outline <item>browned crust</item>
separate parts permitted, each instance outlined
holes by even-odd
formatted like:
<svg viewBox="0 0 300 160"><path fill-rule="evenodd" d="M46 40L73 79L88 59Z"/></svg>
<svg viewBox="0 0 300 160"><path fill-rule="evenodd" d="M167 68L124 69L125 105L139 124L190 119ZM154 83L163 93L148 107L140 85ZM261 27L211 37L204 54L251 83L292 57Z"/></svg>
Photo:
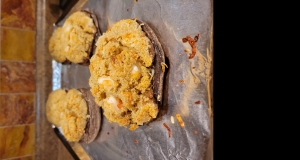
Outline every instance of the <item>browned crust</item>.
<svg viewBox="0 0 300 160"><path fill-rule="evenodd" d="M73 63L67 59L63 62L61 63L64 65L68 65Z"/></svg>
<svg viewBox="0 0 300 160"><path fill-rule="evenodd" d="M88 13L93 20L94 23L96 28L96 34L95 32L94 42L98 41L97 40L101 35L102 34L99 26L99 22L97 17L96 14L95 14L88 9L85 9L81 11L87 13ZM92 54L94 54L96 47L95 43L93 43L93 49L91 50L92 52Z"/></svg>
<svg viewBox="0 0 300 160"><path fill-rule="evenodd" d="M96 15L93 13L88 9L84 9L80 11L83 12L87 14L87 16L90 16L93 20L96 30L96 33L94 34L94 38L92 42L91 48L89 50L89 58L87 59L82 59L84 60L80 63L77 63L80 65L89 66L90 62L90 58L92 57L95 52L96 46L96 42L99 37L102 34L100 29L98 20ZM63 62L61 63L64 65L68 65L73 63L67 59Z"/></svg>
<svg viewBox="0 0 300 160"><path fill-rule="evenodd" d="M91 93L89 89L77 89L82 93L83 97L87 103L88 109L88 115L90 115L90 116L87 120L86 129L85 127L85 132L79 141L87 144L92 142L96 138L98 134L100 129L101 119L100 111L100 107L95 103L94 98Z"/></svg>
<svg viewBox="0 0 300 160"><path fill-rule="evenodd" d="M140 20L136 20L137 23L141 25L142 29L146 34L146 35L150 40L151 42L150 55L154 57L152 67L154 70L154 75L152 81L152 87L154 95L154 98L159 108L161 108L163 103L163 87L164 73L162 70L162 68L161 63L165 63L165 57L163 49L157 37L151 28L144 22ZM159 96L159 100L158 98Z"/></svg>
<svg viewBox="0 0 300 160"><path fill-rule="evenodd" d="M98 19L96 15L97 14L92 13L89 9L84 9L80 11L83 12L84 12L88 14L93 20L94 24L96 28L96 33L94 35L94 39L93 39L91 47L89 51L90 52L89 59L84 59L82 63L78 63L78 64L86 66L89 66L90 65L90 61L89 61L91 57L95 54L96 44L96 42L101 35L102 34L100 29Z"/></svg>

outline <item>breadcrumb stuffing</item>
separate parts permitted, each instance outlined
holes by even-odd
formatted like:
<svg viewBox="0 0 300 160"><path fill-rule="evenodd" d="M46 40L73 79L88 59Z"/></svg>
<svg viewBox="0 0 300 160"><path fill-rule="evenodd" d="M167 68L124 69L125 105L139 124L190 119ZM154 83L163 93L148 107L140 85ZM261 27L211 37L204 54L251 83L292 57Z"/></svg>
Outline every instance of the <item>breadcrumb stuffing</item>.
<svg viewBox="0 0 300 160"><path fill-rule="evenodd" d="M63 111L63 107L61 103L59 102L63 101L66 95L67 94L65 90L61 89L57 89L59 90L52 91L49 95L46 104L46 116L49 122L53 124L57 127L60 127L61 125L60 121L61 119L61 115Z"/></svg>
<svg viewBox="0 0 300 160"><path fill-rule="evenodd" d="M61 125L64 135L68 141L73 142L78 142L81 138L85 131L87 117L87 104L85 100L83 98L81 92L76 89L73 89L69 90L65 98L64 103L64 113L62 117L61 118Z"/></svg>
<svg viewBox="0 0 300 160"><path fill-rule="evenodd" d="M63 26L56 29L49 41L49 51L51 55L55 60L59 62L63 62L68 59L70 61L74 63L80 63L87 59L89 59L89 55L91 51L91 47L94 36L96 32L96 28L93 22L93 20L87 13L78 11L74 13L69 17L66 20Z"/></svg>
<svg viewBox="0 0 300 160"><path fill-rule="evenodd" d="M85 131L87 119L91 115L87 115L87 104L83 97L81 92L76 89L70 89L66 94L66 91L62 89L57 90L53 91L49 94L46 104L46 113L48 121L52 123L58 127L60 126L64 134L64 137L70 142L78 142L81 138Z"/></svg>
<svg viewBox="0 0 300 160"><path fill-rule="evenodd" d="M156 117L158 112L158 107L153 98L153 91L151 87L151 69L148 67L152 66L153 59L149 53L149 48L151 47L149 39L142 30L141 27L135 20L128 19L122 20L113 25L110 29L99 38L96 44L96 53L91 58L89 67L91 75L89 82L90 87L96 103L103 108L105 117L111 122L115 122L122 126L126 127L130 125L130 130L134 130L145 123Z"/></svg>

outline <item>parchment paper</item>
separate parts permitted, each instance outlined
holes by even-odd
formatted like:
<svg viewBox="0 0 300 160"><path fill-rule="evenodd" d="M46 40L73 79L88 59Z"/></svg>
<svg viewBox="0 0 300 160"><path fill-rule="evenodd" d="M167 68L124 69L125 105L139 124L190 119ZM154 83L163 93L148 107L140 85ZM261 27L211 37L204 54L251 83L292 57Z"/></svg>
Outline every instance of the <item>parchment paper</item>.
<svg viewBox="0 0 300 160"><path fill-rule="evenodd" d="M83 4L77 4L68 15L76 11L87 8L97 16L100 26L101 32L105 32L109 26L122 19L137 18L147 23L154 31L157 35L163 47L169 68L166 71L164 86L163 106L157 119L149 124L140 127L133 132L123 127L119 127L117 123L109 123L105 116L102 116L102 125L98 136L95 141L89 144L81 144L92 159L103 160L130 160L134 159L145 160L161 160L165 159L172 160L202 160L207 158L208 143L211 136L209 105L210 105L209 96L210 81L212 77L211 69L212 21L212 2L208 0L139 0L136 2L133 0L90 0ZM53 62L53 89L60 88L89 88L88 82L90 75L88 67L74 64L70 65L63 65ZM189 36L193 37L197 34L201 34L197 43L197 55L192 59L187 59L192 50L188 43L183 43L182 38ZM184 122L184 128L180 127L175 115L179 113ZM170 128L172 133L169 139L168 132L162 123L166 123ZM174 123L171 122L171 116L174 116ZM183 52L186 48L189 53ZM200 101L200 104L195 104L196 101ZM60 24L64 24L63 20ZM180 80L184 81L182 84Z"/></svg>

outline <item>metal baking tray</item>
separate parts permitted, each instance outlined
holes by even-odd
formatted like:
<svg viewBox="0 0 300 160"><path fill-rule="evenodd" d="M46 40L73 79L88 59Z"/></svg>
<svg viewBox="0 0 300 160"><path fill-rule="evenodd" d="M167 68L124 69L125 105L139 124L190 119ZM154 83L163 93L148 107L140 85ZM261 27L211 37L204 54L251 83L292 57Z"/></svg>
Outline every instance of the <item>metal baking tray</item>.
<svg viewBox="0 0 300 160"><path fill-rule="evenodd" d="M109 123L105 116L102 116L101 129L95 141L89 144L80 144L89 155L91 159L113 160L118 159L122 160L129 159L177 159L196 160L212 159L213 148L212 143L213 138L212 133L211 100L212 76L212 47L213 43L212 36L213 28L212 4L212 0L192 0L188 1L176 0L167 0L163 1L151 0L111 0L107 1L103 0L89 0L85 3L76 4L65 17L67 17L74 12L84 9L88 9L98 17L101 33L105 32L109 26L122 19L137 18L145 22L153 29L162 45L166 56L166 60L169 67L166 71L165 79L163 108L161 108L160 114L156 120L147 125L142 126L134 131L130 131L124 127L120 127L115 123ZM89 88L88 81L90 75L88 67L74 64L68 65L62 65L53 61L52 65L53 69L53 90L60 88ZM191 48L187 43L182 43L182 38L189 36L193 37L198 34L200 35L198 42L196 42L197 50L196 55L193 59L189 59L189 54L184 51L190 52ZM176 114L180 114L184 122L185 126L181 128L176 118ZM68 144L58 130L54 128L55 132L60 138L67 148ZM172 133L169 139L168 132L163 123L167 124L170 128ZM65 19L63 19L58 24L63 24ZM73 152L69 147L69 151L73 156ZM174 124L171 120L171 115L174 119Z"/></svg>

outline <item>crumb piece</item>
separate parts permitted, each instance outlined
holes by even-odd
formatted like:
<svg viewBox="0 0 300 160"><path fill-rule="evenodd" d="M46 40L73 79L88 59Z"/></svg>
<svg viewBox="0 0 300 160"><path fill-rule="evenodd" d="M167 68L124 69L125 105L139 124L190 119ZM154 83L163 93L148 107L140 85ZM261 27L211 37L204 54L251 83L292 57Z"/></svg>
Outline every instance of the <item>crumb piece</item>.
<svg viewBox="0 0 300 160"><path fill-rule="evenodd" d="M168 68L168 66L163 62L161 62L162 70L164 73L165 71L165 67Z"/></svg>
<svg viewBox="0 0 300 160"><path fill-rule="evenodd" d="M199 35L198 33L194 38L194 39L189 36L185 37L187 38L182 38L182 42L184 43L189 42L189 43L192 48L192 52L189 57L189 59L195 58L194 57L196 53L196 44L194 44L198 41Z"/></svg>
<svg viewBox="0 0 300 160"><path fill-rule="evenodd" d="M174 118L175 117L171 116L171 123L174 124Z"/></svg>
<svg viewBox="0 0 300 160"><path fill-rule="evenodd" d="M159 94L157 97L157 101L158 101L162 100L159 98L161 98Z"/></svg>
<svg viewBox="0 0 300 160"><path fill-rule="evenodd" d="M169 127L168 127L166 123L163 123L164 127L168 130L168 135L170 139L171 136L171 131Z"/></svg>
<svg viewBox="0 0 300 160"><path fill-rule="evenodd" d="M201 103L200 99L199 101L196 101L195 104L200 104Z"/></svg>
<svg viewBox="0 0 300 160"><path fill-rule="evenodd" d="M179 123L182 128L184 127L184 123L180 115L178 114L176 114L176 117Z"/></svg>
<svg viewBox="0 0 300 160"><path fill-rule="evenodd" d="M184 83L184 80L180 79L182 80L179 80L180 83Z"/></svg>

